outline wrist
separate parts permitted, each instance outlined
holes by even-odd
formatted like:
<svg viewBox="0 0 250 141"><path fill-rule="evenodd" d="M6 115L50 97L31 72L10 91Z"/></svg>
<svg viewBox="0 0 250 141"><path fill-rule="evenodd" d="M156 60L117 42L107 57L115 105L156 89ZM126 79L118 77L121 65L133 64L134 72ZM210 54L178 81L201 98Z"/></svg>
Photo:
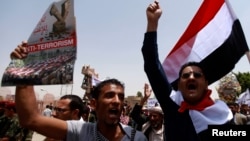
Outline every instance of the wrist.
<svg viewBox="0 0 250 141"><path fill-rule="evenodd" d="M153 32L157 31L158 26L158 22L148 22L147 28L147 32Z"/></svg>

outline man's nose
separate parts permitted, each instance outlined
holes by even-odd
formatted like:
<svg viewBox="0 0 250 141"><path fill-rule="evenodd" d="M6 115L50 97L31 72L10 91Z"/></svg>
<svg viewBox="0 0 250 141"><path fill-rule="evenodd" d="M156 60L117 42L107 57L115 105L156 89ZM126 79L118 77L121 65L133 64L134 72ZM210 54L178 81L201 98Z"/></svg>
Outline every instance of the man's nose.
<svg viewBox="0 0 250 141"><path fill-rule="evenodd" d="M191 73L189 77L190 78L194 79L195 77L194 78L194 73Z"/></svg>
<svg viewBox="0 0 250 141"><path fill-rule="evenodd" d="M119 102L120 100L118 95L115 95L113 99L115 102Z"/></svg>
<svg viewBox="0 0 250 141"><path fill-rule="evenodd" d="M121 103L122 100L120 98L118 94L113 97L113 102L117 103Z"/></svg>

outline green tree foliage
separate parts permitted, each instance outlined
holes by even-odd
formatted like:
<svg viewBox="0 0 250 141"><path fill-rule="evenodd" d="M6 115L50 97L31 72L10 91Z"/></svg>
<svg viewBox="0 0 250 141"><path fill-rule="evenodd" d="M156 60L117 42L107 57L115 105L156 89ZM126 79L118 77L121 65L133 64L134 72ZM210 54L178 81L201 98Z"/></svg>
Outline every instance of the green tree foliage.
<svg viewBox="0 0 250 141"><path fill-rule="evenodd" d="M138 91L137 93L137 97L141 97L142 98L143 97L142 92Z"/></svg>
<svg viewBox="0 0 250 141"><path fill-rule="evenodd" d="M237 73L233 73L236 75L237 79L239 82L241 86L241 93L246 91L247 88L250 88L250 73L249 72L245 72L241 73L243 72L239 72Z"/></svg>

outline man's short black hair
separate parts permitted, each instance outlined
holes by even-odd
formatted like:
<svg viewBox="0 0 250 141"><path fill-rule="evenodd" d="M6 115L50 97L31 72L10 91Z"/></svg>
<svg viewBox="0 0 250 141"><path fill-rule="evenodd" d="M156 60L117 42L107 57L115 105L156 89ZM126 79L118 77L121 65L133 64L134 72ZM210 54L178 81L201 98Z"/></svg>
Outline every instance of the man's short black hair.
<svg viewBox="0 0 250 141"><path fill-rule="evenodd" d="M65 99L69 99L72 101L69 103L69 107L71 111L72 110L78 109L79 111L78 115L80 118L83 113L83 105L84 105L83 101L80 97L76 95L68 94L69 95L65 95L60 98L60 100Z"/></svg>
<svg viewBox="0 0 250 141"><path fill-rule="evenodd" d="M206 76L203 69L202 65L200 65L200 63L193 61L189 62L188 62L182 65L180 70L179 71L179 78L178 78L179 80L182 74L182 72L186 67L191 66L195 66L200 68L206 80Z"/></svg>
<svg viewBox="0 0 250 141"><path fill-rule="evenodd" d="M106 85L109 84L114 84L120 86L124 89L125 87L124 83L123 83L120 81L116 79L112 78L113 79L107 79L103 81L96 85L92 92L91 93L92 98L98 99L100 93L102 88Z"/></svg>

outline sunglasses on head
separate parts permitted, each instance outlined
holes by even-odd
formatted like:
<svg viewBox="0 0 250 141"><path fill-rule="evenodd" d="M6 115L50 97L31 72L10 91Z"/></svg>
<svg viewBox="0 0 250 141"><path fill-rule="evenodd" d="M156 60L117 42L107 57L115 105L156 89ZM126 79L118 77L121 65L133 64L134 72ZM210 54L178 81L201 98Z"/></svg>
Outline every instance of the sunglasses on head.
<svg viewBox="0 0 250 141"><path fill-rule="evenodd" d="M190 77L192 73L193 75L193 77L196 78L200 78L204 75L200 72L186 72L188 73L184 73L180 76L184 79L186 79Z"/></svg>

